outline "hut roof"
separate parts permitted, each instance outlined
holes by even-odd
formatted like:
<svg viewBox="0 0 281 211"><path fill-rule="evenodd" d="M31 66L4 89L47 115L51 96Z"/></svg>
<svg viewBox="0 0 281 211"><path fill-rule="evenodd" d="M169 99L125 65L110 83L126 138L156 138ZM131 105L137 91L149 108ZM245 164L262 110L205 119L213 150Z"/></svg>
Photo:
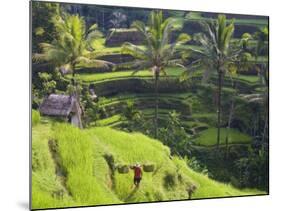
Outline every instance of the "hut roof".
<svg viewBox="0 0 281 211"><path fill-rule="evenodd" d="M63 116L65 117L69 115L72 110L73 107L77 102L74 96L65 95L57 94L52 94L45 98L39 108L40 112L44 115L55 116Z"/></svg>

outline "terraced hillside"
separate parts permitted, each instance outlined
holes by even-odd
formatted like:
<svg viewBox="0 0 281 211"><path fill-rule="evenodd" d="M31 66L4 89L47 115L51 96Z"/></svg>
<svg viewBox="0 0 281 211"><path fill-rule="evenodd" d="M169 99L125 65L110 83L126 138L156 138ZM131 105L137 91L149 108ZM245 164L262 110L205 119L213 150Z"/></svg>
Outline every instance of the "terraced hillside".
<svg viewBox="0 0 281 211"><path fill-rule="evenodd" d="M191 198L206 198L245 195L264 194L263 192L256 190L238 190L227 184L220 183L210 179L206 176L191 170L181 158L171 156L169 148L157 140L154 140L140 133L127 133L105 127L99 127L82 130L73 127L67 124L59 123L54 123L50 120L45 120L33 125L32 136L33 136L32 149L33 156L32 165L32 189L33 193L32 204L32 209L37 209L49 207L78 206L153 201L162 201L176 199L188 199L187 189L197 187ZM132 188L132 172L125 174L120 174L114 167L123 164L133 164L137 162L144 163L151 163L156 166L156 170L152 173L144 173L140 187L137 189Z"/></svg>

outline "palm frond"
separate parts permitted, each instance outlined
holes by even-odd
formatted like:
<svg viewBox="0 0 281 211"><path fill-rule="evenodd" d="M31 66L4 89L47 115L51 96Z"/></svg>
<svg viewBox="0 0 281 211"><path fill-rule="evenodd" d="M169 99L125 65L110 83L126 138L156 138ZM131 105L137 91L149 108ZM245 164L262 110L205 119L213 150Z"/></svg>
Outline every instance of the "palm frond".
<svg viewBox="0 0 281 211"><path fill-rule="evenodd" d="M75 61L77 63L81 63L89 65L92 67L99 68L109 68L114 66L114 64L110 62L102 60L96 59L92 59L82 56L78 57Z"/></svg>
<svg viewBox="0 0 281 211"><path fill-rule="evenodd" d="M177 39L176 41L177 45L185 44L186 43L192 39L191 36L186 33L181 33Z"/></svg>
<svg viewBox="0 0 281 211"><path fill-rule="evenodd" d="M138 59L142 59L144 60L152 58L151 57L151 55L150 51L145 50L141 48L141 47L128 42L125 42L122 46L122 50L120 51L124 54L129 54Z"/></svg>
<svg viewBox="0 0 281 211"><path fill-rule="evenodd" d="M104 37L103 36L102 32L101 32L97 30L95 30L91 31L91 32L87 34L86 40L90 43L94 40L100 38Z"/></svg>
<svg viewBox="0 0 281 211"><path fill-rule="evenodd" d="M98 25L96 24L94 24L90 26L88 30L89 32L98 30Z"/></svg>

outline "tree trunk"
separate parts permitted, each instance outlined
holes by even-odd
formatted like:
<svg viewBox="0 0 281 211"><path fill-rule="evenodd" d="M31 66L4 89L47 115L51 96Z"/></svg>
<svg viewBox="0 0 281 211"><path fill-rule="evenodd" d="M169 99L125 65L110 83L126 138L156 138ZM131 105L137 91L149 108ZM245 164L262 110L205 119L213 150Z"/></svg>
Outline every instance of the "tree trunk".
<svg viewBox="0 0 281 211"><path fill-rule="evenodd" d="M216 148L218 149L219 148L220 140L220 135L221 119L221 96L222 82L222 78L223 72L219 70L218 73L218 78L219 76L218 81L219 79L218 84L218 97L217 114L217 144Z"/></svg>
<svg viewBox="0 0 281 211"><path fill-rule="evenodd" d="M228 143L229 137L229 131L231 127L231 124L234 111L234 96L232 99L230 110L228 121L228 125L227 128L225 141L226 147L226 160L228 157L229 148L228 150L229 145L228 147L229 141Z"/></svg>
<svg viewBox="0 0 281 211"><path fill-rule="evenodd" d="M102 12L103 24L102 29L103 27L103 34L105 31L105 26L104 22L105 24L104 15L104 9L103 7Z"/></svg>
<svg viewBox="0 0 281 211"><path fill-rule="evenodd" d="M265 103L265 115L263 129L263 133L261 139L261 143L263 148L266 149L264 148L265 144L265 140L267 136L268 138L268 118L269 100L268 95L269 81L267 73L267 65L262 65L261 72L262 73L260 73L263 78L265 85L266 90L263 97L264 97Z"/></svg>
<svg viewBox="0 0 281 211"><path fill-rule="evenodd" d="M231 124L234 113L234 109L235 97L237 94L237 92L235 92L233 96L232 95L230 110L229 114L228 123L226 134L225 145L226 143L226 159L228 158L229 150L229 145L228 147L229 141L228 143L229 139L229 131L231 127ZM232 84L234 90L236 90L236 82L233 83L235 84Z"/></svg>
<svg viewBox="0 0 281 211"><path fill-rule="evenodd" d="M159 72L157 69L155 72L155 117L154 121L155 137L157 140L158 136L158 86L159 76Z"/></svg>
<svg viewBox="0 0 281 211"><path fill-rule="evenodd" d="M265 117L263 129L262 140L262 146L264 149L266 137L268 137L268 105L266 101L265 112Z"/></svg>
<svg viewBox="0 0 281 211"><path fill-rule="evenodd" d="M74 62L71 64L72 68L72 84L74 87L75 83L75 71L76 63Z"/></svg>

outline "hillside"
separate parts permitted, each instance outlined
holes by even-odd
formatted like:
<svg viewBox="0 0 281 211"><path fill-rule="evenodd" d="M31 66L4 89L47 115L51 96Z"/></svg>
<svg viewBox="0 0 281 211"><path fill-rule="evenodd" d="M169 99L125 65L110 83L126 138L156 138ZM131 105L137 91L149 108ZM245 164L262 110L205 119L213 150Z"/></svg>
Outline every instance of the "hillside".
<svg viewBox="0 0 281 211"><path fill-rule="evenodd" d="M197 188L191 198L205 198L260 194L264 193L257 190L239 190L227 184L220 183L210 179L206 176L198 173L188 168L184 160L177 157L170 156L170 149L157 140L154 140L140 133L128 133L116 130L106 127L98 127L81 130L64 123L51 123L47 120L33 125L32 132L32 208L37 209L49 207L79 206L109 204L126 203L150 201L159 201L188 198L187 189L196 186ZM131 170L128 174L121 174L113 170L113 167L121 164L133 164L137 162L142 163L150 163L155 164L156 170L152 173L144 173L139 189L133 189L133 175Z"/></svg>

